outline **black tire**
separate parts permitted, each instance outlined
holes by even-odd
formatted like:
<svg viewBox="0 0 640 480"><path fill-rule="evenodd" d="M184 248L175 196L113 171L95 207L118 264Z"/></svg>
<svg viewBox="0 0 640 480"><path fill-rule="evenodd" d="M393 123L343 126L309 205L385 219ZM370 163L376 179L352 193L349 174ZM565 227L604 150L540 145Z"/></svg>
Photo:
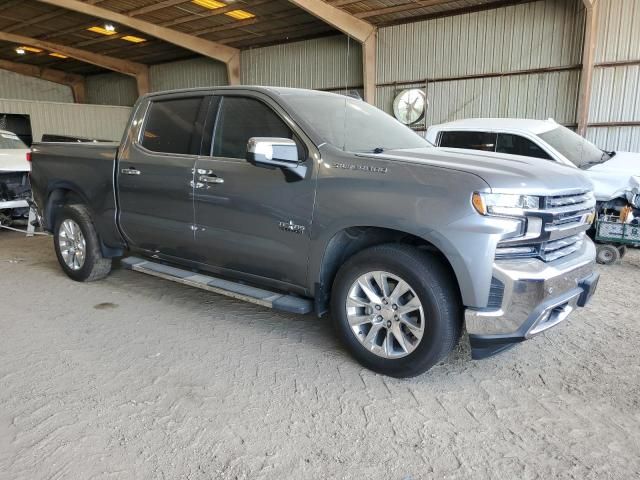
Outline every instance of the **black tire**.
<svg viewBox="0 0 640 480"><path fill-rule="evenodd" d="M609 244L598 244L596 248L596 257L597 263L605 265L609 265L615 263L621 258L620 253L617 247L613 245Z"/></svg>
<svg viewBox="0 0 640 480"><path fill-rule="evenodd" d="M425 372L448 355L456 345L460 337L463 315L463 308L456 281L447 265L439 257L408 245L392 244L384 244L361 251L349 259L340 269L333 284L331 302L331 313L337 334L353 356L368 369L394 377L412 377ZM398 276L410 285L415 292L423 307L425 322L423 338L412 352L403 357L390 359L379 356L367 349L358 339L349 326L345 304L351 285L363 274L378 270L385 271Z"/></svg>
<svg viewBox="0 0 640 480"><path fill-rule="evenodd" d="M65 205L56 217L54 232L54 245L57 258L64 272L73 280L83 282L87 282L99 280L104 278L110 273L112 266L112 259L103 257L95 227L86 207L78 204ZM80 228L84 237L86 244L86 250L84 264L77 270L71 269L65 262L61 253L59 232L62 224L67 219L73 220Z"/></svg>
<svg viewBox="0 0 640 480"><path fill-rule="evenodd" d="M621 245L617 247L618 250L620 255L619 258L622 259L623 259L626 254L628 249L626 245Z"/></svg>

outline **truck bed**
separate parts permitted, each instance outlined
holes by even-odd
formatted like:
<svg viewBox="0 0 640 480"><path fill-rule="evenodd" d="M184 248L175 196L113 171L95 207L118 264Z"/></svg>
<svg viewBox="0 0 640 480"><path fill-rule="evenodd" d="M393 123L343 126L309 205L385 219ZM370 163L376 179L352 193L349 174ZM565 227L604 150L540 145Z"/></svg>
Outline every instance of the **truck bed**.
<svg viewBox="0 0 640 480"><path fill-rule="evenodd" d="M32 163L38 167L32 169L31 181L34 198L44 217L45 229L52 231L54 227L48 217L59 195L76 195L83 199L83 203L89 207L100 237L107 247L120 248L123 243L115 222L116 202L114 191L114 172L119 143L37 143L33 145Z"/></svg>

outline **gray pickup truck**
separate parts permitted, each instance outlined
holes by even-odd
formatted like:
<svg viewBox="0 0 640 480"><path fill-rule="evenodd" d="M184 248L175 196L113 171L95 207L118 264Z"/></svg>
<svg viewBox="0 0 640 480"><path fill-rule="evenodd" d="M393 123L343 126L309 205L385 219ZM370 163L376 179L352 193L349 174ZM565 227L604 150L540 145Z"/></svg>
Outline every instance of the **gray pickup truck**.
<svg viewBox="0 0 640 480"><path fill-rule="evenodd" d="M560 323L574 309L585 305L595 290L599 276L594 271L595 248L586 235L596 204L588 181L578 172L558 164L440 151L385 113L361 101L336 94L296 89L260 87L228 87L165 92L142 97L136 104L121 144L78 145L42 143L33 147L32 187L44 227L54 235L55 250L63 270L75 281L91 281L107 276L116 257L129 268L285 311L323 315L329 310L338 334L353 355L366 367L393 376L412 376L424 372L447 355L458 342L465 322L474 359L494 354Z"/></svg>

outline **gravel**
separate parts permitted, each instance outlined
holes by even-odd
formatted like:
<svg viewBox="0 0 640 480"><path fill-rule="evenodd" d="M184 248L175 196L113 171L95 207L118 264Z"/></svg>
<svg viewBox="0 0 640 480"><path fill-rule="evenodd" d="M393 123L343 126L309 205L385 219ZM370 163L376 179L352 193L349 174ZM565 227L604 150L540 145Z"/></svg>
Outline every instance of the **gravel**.
<svg viewBox="0 0 640 480"><path fill-rule="evenodd" d="M59 269L49 237L29 238L0 230L0 479L311 479L324 478L406 480L427 479L639 478L640 470L640 250L631 251L621 264L603 267L599 291L589 307L574 313L566 323L509 351L483 361L471 361L466 338L448 360L420 377L401 381L363 370L338 344L326 319L285 314L118 268L106 280L89 284L73 283Z"/></svg>

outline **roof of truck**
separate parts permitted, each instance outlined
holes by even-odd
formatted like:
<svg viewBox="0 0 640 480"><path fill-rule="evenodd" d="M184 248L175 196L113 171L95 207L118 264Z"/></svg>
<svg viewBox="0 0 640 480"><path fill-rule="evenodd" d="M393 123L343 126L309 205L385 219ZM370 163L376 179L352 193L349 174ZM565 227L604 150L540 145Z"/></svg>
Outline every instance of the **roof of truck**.
<svg viewBox="0 0 640 480"><path fill-rule="evenodd" d="M558 127L559 124L552 119L545 120L506 118L472 118L468 119L458 120L430 127L438 130L455 128L470 129L479 129L483 131L524 131L536 134L543 133Z"/></svg>
<svg viewBox="0 0 640 480"><path fill-rule="evenodd" d="M242 90L262 92L286 96L287 95L323 95L330 96L341 95L341 94L323 91L299 88L281 87L250 85L222 86L196 88L178 89L165 91L155 92L145 95L149 97L160 96L172 94L206 92L226 90L235 91Z"/></svg>

